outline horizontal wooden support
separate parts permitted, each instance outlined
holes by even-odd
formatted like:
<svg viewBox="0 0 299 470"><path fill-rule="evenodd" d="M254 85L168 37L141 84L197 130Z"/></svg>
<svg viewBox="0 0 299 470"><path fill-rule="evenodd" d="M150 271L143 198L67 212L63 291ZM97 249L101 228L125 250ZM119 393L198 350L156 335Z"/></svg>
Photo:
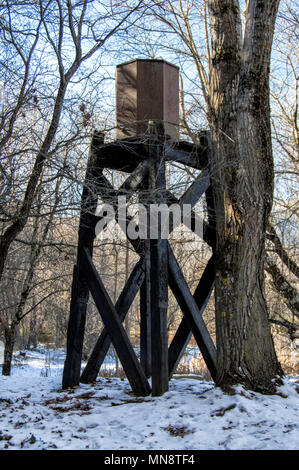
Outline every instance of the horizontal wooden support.
<svg viewBox="0 0 299 470"><path fill-rule="evenodd" d="M135 297L141 287L145 277L144 259L141 258L135 266L124 287L115 305L115 308L122 323L124 321L127 313L132 304ZM95 381L111 344L111 340L106 328L104 327L102 332L94 347L89 359L80 377L80 382L85 383L91 383Z"/></svg>
<svg viewBox="0 0 299 470"><path fill-rule="evenodd" d="M215 346L203 320L197 305L190 291L186 281L169 244L168 245L168 255L169 277L169 285L187 321L202 354L213 379L216 380L217 355Z"/></svg>
<svg viewBox="0 0 299 470"><path fill-rule="evenodd" d="M173 375L190 340L192 335L192 331L186 318L184 316L169 347L169 378ZM202 316L212 292L214 285L214 279L215 275L214 270L214 254L210 259L206 266L202 276L194 293L193 298L197 305L199 313Z"/></svg>
<svg viewBox="0 0 299 470"><path fill-rule="evenodd" d="M85 255L82 258L85 278L98 310L122 365L125 373L129 381L133 391L136 396L145 396L149 395L151 391L150 387L139 362L128 337L117 312L105 288L97 271L87 250L83 250Z"/></svg>
<svg viewBox="0 0 299 470"><path fill-rule="evenodd" d="M95 149L98 154L98 164L99 168L106 168L131 173L142 160L145 160L149 157L148 152L148 136L144 135L137 138L128 138L114 141L114 142L100 145ZM200 138L200 144L195 144L185 141L181 141L176 143L172 143L165 142L165 158L169 161L175 161L184 165L190 166L196 169L201 169L206 168L208 153L207 141L204 136Z"/></svg>
<svg viewBox="0 0 299 470"><path fill-rule="evenodd" d="M147 158L147 148L141 139L123 139L99 146L97 150L98 152L98 163L99 167L131 173L141 161Z"/></svg>

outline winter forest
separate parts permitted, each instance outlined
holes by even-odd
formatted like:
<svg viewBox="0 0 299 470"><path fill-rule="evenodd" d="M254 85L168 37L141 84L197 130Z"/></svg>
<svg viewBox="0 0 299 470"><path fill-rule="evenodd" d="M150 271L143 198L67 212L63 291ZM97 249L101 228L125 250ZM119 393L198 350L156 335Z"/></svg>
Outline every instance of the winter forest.
<svg viewBox="0 0 299 470"><path fill-rule="evenodd" d="M0 450L174 450L299 450L299 444L299 312L299 187L298 0L8 0L0 2L0 373ZM161 208L171 206L183 212L177 222L173 210L166 225L160 211L155 225L157 237L152 237L152 206ZM118 203L125 201L125 221ZM148 224L142 237L142 214Z"/></svg>

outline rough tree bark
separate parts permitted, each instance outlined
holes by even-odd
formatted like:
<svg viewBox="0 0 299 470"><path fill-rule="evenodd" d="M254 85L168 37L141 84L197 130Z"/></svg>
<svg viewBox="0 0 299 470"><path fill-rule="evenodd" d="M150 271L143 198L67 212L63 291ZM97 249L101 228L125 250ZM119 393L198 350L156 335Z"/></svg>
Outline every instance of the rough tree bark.
<svg viewBox="0 0 299 470"><path fill-rule="evenodd" d="M16 325L12 324L4 330L5 345L4 350L4 355L2 369L2 375L7 376L9 376L11 372L11 366L12 362L13 352L15 341L15 333Z"/></svg>
<svg viewBox="0 0 299 470"><path fill-rule="evenodd" d="M212 134L213 156L211 163L217 223L215 299L216 303L216 326L218 357L218 384L223 387L236 383L242 383L249 388L267 393L275 391L275 382L282 373L275 352L269 324L264 289L264 272L266 227L272 204L273 190L273 167L270 126L269 83L270 56L275 21L279 0L248 0L247 5L244 37L238 0L208 0L211 27L212 53L209 117Z"/></svg>

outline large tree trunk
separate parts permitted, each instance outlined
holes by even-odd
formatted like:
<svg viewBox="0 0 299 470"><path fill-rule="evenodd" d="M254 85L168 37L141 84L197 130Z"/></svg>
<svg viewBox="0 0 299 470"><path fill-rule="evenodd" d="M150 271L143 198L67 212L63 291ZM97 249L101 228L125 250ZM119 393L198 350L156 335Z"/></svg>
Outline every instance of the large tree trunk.
<svg viewBox="0 0 299 470"><path fill-rule="evenodd" d="M10 376L11 370L12 361L14 345L15 341L15 328L16 327L12 326L6 329L5 330L5 339L4 354L4 358L2 368L2 375L6 376Z"/></svg>
<svg viewBox="0 0 299 470"><path fill-rule="evenodd" d="M272 204L273 186L273 169L270 124L269 93L269 67L274 23L279 0L250 0L248 4L244 40L242 40L239 5L237 0L209 0L209 11L211 23L212 51L212 61L209 118L212 132L213 156L211 163L217 224L215 297L216 301L216 324L218 359L218 384L222 386L240 382L253 389L266 392L274 391L274 379L282 373L275 352L269 324L264 289L264 270L266 225Z"/></svg>

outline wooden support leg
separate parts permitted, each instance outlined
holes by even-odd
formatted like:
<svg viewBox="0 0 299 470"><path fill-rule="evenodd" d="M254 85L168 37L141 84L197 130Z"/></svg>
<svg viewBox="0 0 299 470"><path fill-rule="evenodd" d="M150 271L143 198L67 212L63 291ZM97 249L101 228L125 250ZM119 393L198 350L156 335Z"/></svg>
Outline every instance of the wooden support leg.
<svg viewBox="0 0 299 470"><path fill-rule="evenodd" d="M133 391L136 396L147 396L151 391L150 387L139 362L117 312L100 278L89 254L87 250L84 250L84 257L83 262L85 277L89 288L114 347L122 364L125 373L129 381Z"/></svg>
<svg viewBox="0 0 299 470"><path fill-rule="evenodd" d="M153 396L159 396L168 391L168 342L167 319L168 295L168 283L167 250L166 240L151 240L151 269L150 273L151 291L151 347L152 369L152 392Z"/></svg>
<svg viewBox="0 0 299 470"><path fill-rule="evenodd" d="M207 189L205 193L207 206L208 222L207 232L209 233L208 238L209 236L210 244L213 248L213 252L215 251L216 241L216 218L213 191L211 184L208 189Z"/></svg>
<svg viewBox="0 0 299 470"><path fill-rule="evenodd" d="M146 377L151 377L151 319L150 296L150 264L149 241L147 240L145 244L145 276L144 281L141 287L140 294L140 361Z"/></svg>
<svg viewBox="0 0 299 470"><path fill-rule="evenodd" d="M187 320L184 316L183 318L169 348L169 377L171 377L175 372L177 366L192 336L192 331ZM207 265L196 289L193 295L193 298L197 305L200 315L202 315L212 292L214 284L214 256L212 256Z"/></svg>
<svg viewBox="0 0 299 470"><path fill-rule="evenodd" d="M151 319L151 352L152 374L152 396L159 396L168 391L168 340L167 321L168 299L168 243L167 239L162 239L162 229L161 214L158 211L156 221L151 217L151 224L156 222L157 228L157 239L150 239L149 243L150 247L150 289ZM158 134L158 139L153 138L149 143L149 188L151 191L151 199L155 204L165 203L165 188L166 184L165 175L165 164L163 152L163 145ZM153 133L159 131L157 127L152 129Z"/></svg>
<svg viewBox="0 0 299 470"><path fill-rule="evenodd" d="M102 170L97 168L96 159L96 149L99 144L103 142L103 135L95 133L92 140L83 189L81 203L81 209L79 229L77 264L74 270L71 305L68 325L67 342L67 352L64 367L62 385L63 389L75 386L79 384L86 315L86 311L89 294L89 290L84 278L82 270L82 248L84 247L88 250L90 255L92 255L94 235L95 220L94 216L97 205L97 185L102 174Z"/></svg>
<svg viewBox="0 0 299 470"><path fill-rule="evenodd" d="M88 289L84 288L82 290L82 281L80 281L81 289L78 287L78 266L75 264L73 275L72 296L67 336L67 354L64 366L62 388L65 389L79 384L81 361L84 333L86 310L86 306L88 299ZM82 297L82 293L87 293L86 298ZM79 297L81 291L81 298Z"/></svg>
<svg viewBox="0 0 299 470"><path fill-rule="evenodd" d="M140 259L134 268L128 280L116 303L115 308L122 323L125 319L126 315L137 293L144 281L145 274L144 271L144 260ZM99 372L101 366L105 358L111 344L111 340L108 333L107 329L104 327L102 332L93 350L85 368L80 378L80 382L85 383L91 383L95 381Z"/></svg>

